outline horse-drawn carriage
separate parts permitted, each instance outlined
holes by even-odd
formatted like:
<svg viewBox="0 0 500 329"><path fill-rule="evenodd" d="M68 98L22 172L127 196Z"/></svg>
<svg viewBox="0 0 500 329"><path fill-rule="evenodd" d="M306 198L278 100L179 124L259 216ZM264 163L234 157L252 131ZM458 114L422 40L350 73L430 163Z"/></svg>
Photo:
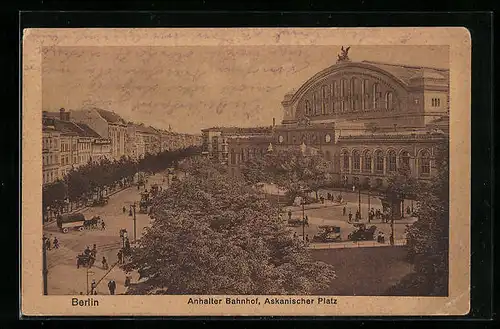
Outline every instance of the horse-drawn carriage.
<svg viewBox="0 0 500 329"><path fill-rule="evenodd" d="M71 230L76 230L81 231L93 229L98 229L102 228L102 221L99 216L95 216L90 219L86 219L82 213L76 213L70 214L60 215L57 220L57 226L63 233L67 233Z"/></svg>
<svg viewBox="0 0 500 329"><path fill-rule="evenodd" d="M95 262L95 257L90 254L81 254L77 256L77 268L82 267L87 267L89 268L93 266Z"/></svg>

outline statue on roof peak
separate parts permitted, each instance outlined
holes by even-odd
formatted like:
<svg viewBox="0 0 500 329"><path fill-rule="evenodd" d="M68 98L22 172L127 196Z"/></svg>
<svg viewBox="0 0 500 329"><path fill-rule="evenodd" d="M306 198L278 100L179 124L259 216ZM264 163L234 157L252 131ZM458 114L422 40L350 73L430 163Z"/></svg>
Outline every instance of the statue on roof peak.
<svg viewBox="0 0 500 329"><path fill-rule="evenodd" d="M341 62L350 61L349 56L348 58L348 53L350 49L350 47L347 47L345 50L343 45L341 48L341 54L338 55L337 63Z"/></svg>

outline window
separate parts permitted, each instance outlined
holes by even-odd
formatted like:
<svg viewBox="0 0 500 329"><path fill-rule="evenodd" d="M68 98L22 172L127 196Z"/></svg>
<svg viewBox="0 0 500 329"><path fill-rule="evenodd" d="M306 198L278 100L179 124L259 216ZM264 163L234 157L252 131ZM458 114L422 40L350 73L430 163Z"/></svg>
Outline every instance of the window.
<svg viewBox="0 0 500 329"><path fill-rule="evenodd" d="M349 155L347 151L344 151L342 156L343 160L343 167L344 171L348 171L349 169Z"/></svg>
<svg viewBox="0 0 500 329"><path fill-rule="evenodd" d="M431 103L432 107L440 107L440 98L432 98Z"/></svg>
<svg viewBox="0 0 500 329"><path fill-rule="evenodd" d="M330 102L331 106L330 109L330 113L334 113L335 111L335 98L336 86L336 82L333 82L330 86Z"/></svg>
<svg viewBox="0 0 500 329"><path fill-rule="evenodd" d="M360 155L359 151L354 151L353 154L353 170L356 171L360 171Z"/></svg>
<svg viewBox="0 0 500 329"><path fill-rule="evenodd" d="M328 150L326 151L325 152L325 158L327 161L331 161L331 154Z"/></svg>
<svg viewBox="0 0 500 329"><path fill-rule="evenodd" d="M346 111L345 102L345 95L347 87L347 80L343 79L341 80L340 91L340 99L341 103L340 104L341 112L345 112Z"/></svg>
<svg viewBox="0 0 500 329"><path fill-rule="evenodd" d="M309 116L311 113L311 106L309 100L306 100L305 103L305 114Z"/></svg>
<svg viewBox="0 0 500 329"><path fill-rule="evenodd" d="M407 151L403 151L401 154L400 159L400 164L402 168L409 169L410 167L410 156L408 152Z"/></svg>
<svg viewBox="0 0 500 329"><path fill-rule="evenodd" d="M361 95L362 107L363 112L369 108L368 94L369 88L369 80L365 79L366 80L363 80Z"/></svg>
<svg viewBox="0 0 500 329"><path fill-rule="evenodd" d="M396 154L394 150L390 150L387 155L388 169L389 172L395 172L396 170Z"/></svg>
<svg viewBox="0 0 500 329"><path fill-rule="evenodd" d="M379 87L378 83L374 83L372 89L372 107L373 109L377 109L378 107L378 99Z"/></svg>
<svg viewBox="0 0 500 329"><path fill-rule="evenodd" d="M321 107L321 114L327 114L328 110L327 95L327 86L323 84L322 89Z"/></svg>
<svg viewBox="0 0 500 329"><path fill-rule="evenodd" d="M351 107L354 111L358 111L360 107L359 104L359 80L356 78L352 78L351 83Z"/></svg>
<svg viewBox="0 0 500 329"><path fill-rule="evenodd" d="M391 92L387 92L386 95L385 100L386 106L386 110L392 110L393 108L393 93Z"/></svg>
<svg viewBox="0 0 500 329"><path fill-rule="evenodd" d="M366 172L371 172L372 165L371 163L372 159L371 152L367 150L364 154L363 169Z"/></svg>
<svg viewBox="0 0 500 329"><path fill-rule="evenodd" d="M381 173L379 172L383 172L384 160L384 159L382 151L378 150L375 153L375 171Z"/></svg>
<svg viewBox="0 0 500 329"><path fill-rule="evenodd" d="M315 91L313 94L313 114L314 116L317 112L317 94Z"/></svg>
<svg viewBox="0 0 500 329"><path fill-rule="evenodd" d="M424 176L429 175L430 175L430 156L428 151L423 151L421 154L419 161L420 163L420 174Z"/></svg>

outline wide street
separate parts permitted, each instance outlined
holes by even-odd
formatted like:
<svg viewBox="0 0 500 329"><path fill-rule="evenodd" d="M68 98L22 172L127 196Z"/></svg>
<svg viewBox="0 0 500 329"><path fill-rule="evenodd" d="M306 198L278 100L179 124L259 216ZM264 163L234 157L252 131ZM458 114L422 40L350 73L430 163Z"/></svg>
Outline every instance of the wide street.
<svg viewBox="0 0 500 329"><path fill-rule="evenodd" d="M359 197L358 193L348 192L342 192L342 196L346 204L341 205L327 201L323 204L313 204L306 206L304 212L309 220L309 226L301 227L303 226L292 228L300 238L304 232L311 239L318 231L318 226L325 225L331 225L340 227L343 241L347 240L347 235L355 229L353 225L348 222L348 214L350 210L353 216L358 209L359 203ZM384 223L380 220L375 219L369 224L367 218L367 212L369 208L382 209L380 198L371 196L368 204L368 195L361 195L361 210L362 218L361 222L365 223L367 227L374 225L377 227L376 234L380 231L384 233L386 242L389 243L389 237L391 233L391 227L390 223ZM406 225L412 223L417 219L409 217L394 221L394 234L395 240L404 240L405 236ZM302 207L287 207L283 216L288 219L287 210L292 209L292 218L302 219ZM326 196L327 192L331 192L336 196L341 192L321 189L320 193ZM344 206L346 207L346 216L342 215ZM406 204L411 205L409 199Z"/></svg>
<svg viewBox="0 0 500 329"><path fill-rule="evenodd" d="M134 225L133 216L129 216L130 205L140 200L140 192L144 191L144 187L138 191L136 185L110 196L108 204L102 207L85 208L82 212L87 219L97 215L103 219L106 225L105 230L86 230L82 232L73 230L65 234L58 229L55 223L48 224L44 228L44 235L52 239L57 236L61 248L47 251L48 277L48 295L86 294L87 272L85 267L76 268L76 256L83 252L86 246L92 247L95 243L97 247L97 258L95 264L89 271L89 286L93 278L97 282L108 272L101 268L101 257L105 256L110 267L117 261L117 253L122 245L122 240L119 235L119 231L123 228L127 230L130 242L134 241ZM98 294L109 294L107 284L110 279L114 279L117 284L116 294L124 292L125 273L116 266L106 276L98 286L97 290ZM137 239L141 236L143 229L151 222L147 214L140 214L137 206L136 217L136 225ZM163 176L158 174L149 178L145 189L149 189L152 184L157 184L166 189L167 182L163 183ZM125 205L126 211L122 213Z"/></svg>

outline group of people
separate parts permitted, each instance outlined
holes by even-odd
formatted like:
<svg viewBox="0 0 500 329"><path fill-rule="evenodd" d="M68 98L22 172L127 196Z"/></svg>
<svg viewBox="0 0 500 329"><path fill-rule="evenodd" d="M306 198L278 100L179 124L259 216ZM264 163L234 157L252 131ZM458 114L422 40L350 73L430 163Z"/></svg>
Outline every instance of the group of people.
<svg viewBox="0 0 500 329"><path fill-rule="evenodd" d="M116 290L116 284L115 280L112 279L108 281L108 287L110 295L114 295ZM90 295L97 295L97 284L94 278L91 283L90 291ZM83 295L83 293L80 293L80 295Z"/></svg>
<svg viewBox="0 0 500 329"><path fill-rule="evenodd" d="M52 248L57 249L59 249L60 246L57 237L55 237L52 239L49 237L43 236L43 245L46 251L47 250L51 250Z"/></svg>
<svg viewBox="0 0 500 329"><path fill-rule="evenodd" d="M379 209L377 209L371 208L371 209L368 213L368 223L371 223L374 219L378 219L382 222L388 223L389 219L390 218ZM355 214L354 220L358 223L361 219L361 215L358 209ZM352 222L353 218L353 215L350 209L348 215L348 222ZM347 209L344 205L343 210L343 216L346 216Z"/></svg>

